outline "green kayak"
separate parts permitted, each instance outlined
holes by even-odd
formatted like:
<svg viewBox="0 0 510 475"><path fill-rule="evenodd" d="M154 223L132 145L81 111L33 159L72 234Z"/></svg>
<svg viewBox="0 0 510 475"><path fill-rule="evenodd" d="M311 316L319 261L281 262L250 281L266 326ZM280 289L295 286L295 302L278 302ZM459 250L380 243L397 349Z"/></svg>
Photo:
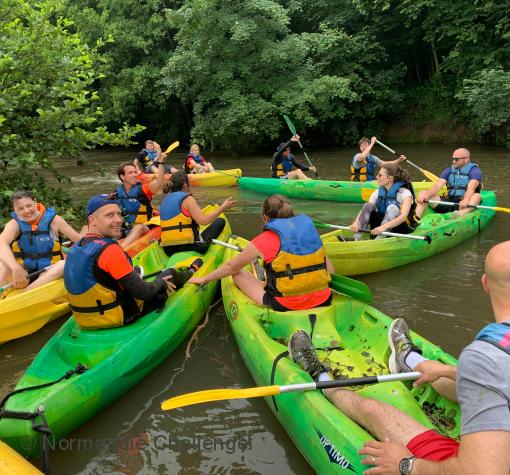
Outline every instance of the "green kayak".
<svg viewBox="0 0 510 475"><path fill-rule="evenodd" d="M330 365L334 379L389 374L387 363L390 350L387 341L387 332L392 319L365 303L336 292L331 306L304 311L278 312L257 305L240 291L230 277L222 280L222 294L227 315L241 354L256 384L260 386L311 383L311 377L285 355L289 338L297 330L304 329L311 334L320 359ZM343 473L361 473L369 467L362 465L358 451L372 436L338 410L318 391L290 392L266 400L268 405L317 474ZM460 410L458 405L439 396L429 384L413 390L410 383L393 382L354 388L360 394L386 402L402 410L427 427L439 430L442 434L457 438L460 431ZM456 365L456 360L428 341L413 333L413 340L422 350L425 357ZM225 259L234 257L235 251L226 250ZM246 241L238 238L234 243L244 247ZM332 288L338 288L337 276L333 276ZM274 371L274 380L270 377Z"/></svg>
<svg viewBox="0 0 510 475"><path fill-rule="evenodd" d="M366 235L362 241L354 241L340 242L339 235L348 238L353 236L352 231L334 231L321 236L325 246L326 252L339 274L346 275L360 275L389 269L427 258L444 251L476 235L488 226L495 213L494 210L478 209L456 219L451 213L439 214L435 213L429 208L421 220L421 224L413 234L417 236L430 236L430 244L426 241L395 237L373 240ZM496 206L496 198L494 193L490 191L482 191L483 205Z"/></svg>
<svg viewBox="0 0 510 475"><path fill-rule="evenodd" d="M241 177L237 182L240 188L260 193L266 195L279 194L290 197L314 200L320 200L346 202L362 202L367 201L370 196L378 187L377 181L361 182L317 180L293 180L270 178ZM416 193L422 190L429 189L434 182L412 182Z"/></svg>
<svg viewBox="0 0 510 475"><path fill-rule="evenodd" d="M73 431L117 399L154 369L178 347L201 319L211 304L218 289L218 281L202 286L187 284L169 297L164 308L160 312L154 311L128 326L111 329L90 331L81 330L71 316L40 351L17 385L16 389L42 384L56 380L81 363L89 368L81 374L75 374L49 387L31 390L14 395L8 399L4 409L8 411L34 412L41 407L48 426L56 442ZM31 421L11 418L0 418L0 439L27 458L34 458L41 454L41 435L33 430ZM133 259L134 264L142 265L147 274L171 267L188 266L193 257L201 255L193 252L180 252L168 258L157 243L153 243ZM202 257L204 262L197 275L206 274L212 271L222 263L225 250L222 246L212 245ZM227 240L231 232L228 222L219 239Z"/></svg>

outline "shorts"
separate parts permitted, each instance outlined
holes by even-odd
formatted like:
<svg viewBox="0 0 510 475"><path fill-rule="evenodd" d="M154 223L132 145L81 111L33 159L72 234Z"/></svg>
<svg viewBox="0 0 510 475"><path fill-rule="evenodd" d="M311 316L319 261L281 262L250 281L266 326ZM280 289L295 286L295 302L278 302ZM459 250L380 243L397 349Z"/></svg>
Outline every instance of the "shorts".
<svg viewBox="0 0 510 475"><path fill-rule="evenodd" d="M263 304L267 306L276 311L283 312L292 311L278 302L274 296L269 294L266 291L263 296ZM332 292L328 298L320 304L320 306L328 306L332 303L333 293Z"/></svg>
<svg viewBox="0 0 510 475"><path fill-rule="evenodd" d="M443 214L445 213L454 211L459 209L458 203L459 202L454 200L447 197L440 197L440 200L444 202L456 202L455 206L451 206L447 205L439 204L434 208L432 208L436 213Z"/></svg>
<svg viewBox="0 0 510 475"><path fill-rule="evenodd" d="M457 456L459 448L459 442L453 439L441 435L433 430L428 430L412 438L407 445L407 447L412 454L419 458L431 461L440 461Z"/></svg>

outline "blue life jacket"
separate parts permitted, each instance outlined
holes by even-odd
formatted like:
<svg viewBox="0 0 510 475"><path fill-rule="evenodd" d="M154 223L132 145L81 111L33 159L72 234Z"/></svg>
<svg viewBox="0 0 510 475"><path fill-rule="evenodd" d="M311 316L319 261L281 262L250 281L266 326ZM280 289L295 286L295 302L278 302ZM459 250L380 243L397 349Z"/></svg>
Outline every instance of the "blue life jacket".
<svg viewBox="0 0 510 475"><path fill-rule="evenodd" d="M263 228L276 232L280 239L280 250L273 261L265 264L267 279L266 292L275 296L300 296L326 289L331 279L326 267L326 256L323 244L311 218L305 215L300 215L289 218L271 219Z"/></svg>
<svg viewBox="0 0 510 475"><path fill-rule="evenodd" d="M144 151L148 154L147 155L151 161L156 162L157 160L158 152L155 150L151 151L145 148L142 150Z"/></svg>
<svg viewBox="0 0 510 475"><path fill-rule="evenodd" d="M473 163L469 163L460 169L457 169L453 164L450 168L450 174L448 178L447 184L448 192L448 198L453 201L461 201L467 189L467 187L470 181L469 173L473 168L479 166Z"/></svg>
<svg viewBox="0 0 510 475"><path fill-rule="evenodd" d="M357 153L352 161L351 168L351 181L367 181L374 180L375 178L376 164L374 156L371 154L368 155L366 159L367 161L366 165L365 165L360 168L355 168L356 158Z"/></svg>
<svg viewBox="0 0 510 475"><path fill-rule="evenodd" d="M20 228L21 233L18 239L11 244L11 248L18 263L24 266L29 273L42 269L62 259L60 242L54 240L50 233L50 227L53 220L57 214L56 211L50 208L46 208L37 225L36 229L32 231L32 225L27 223L19 218L16 212L10 213Z"/></svg>
<svg viewBox="0 0 510 475"><path fill-rule="evenodd" d="M283 177L289 173L292 170L293 166L293 162L292 164L293 159L295 159L294 155L290 154L287 157L281 156L281 162L276 165L276 170L273 170L273 175L272 173L273 178L279 178Z"/></svg>
<svg viewBox="0 0 510 475"><path fill-rule="evenodd" d="M118 186L116 190L117 198L122 211L125 222L130 225L147 222L151 219L153 212L151 202L144 193L141 183L138 183L130 189L129 193L126 193L123 185Z"/></svg>
<svg viewBox="0 0 510 475"><path fill-rule="evenodd" d="M477 335L475 339L480 341L484 341L492 344L502 350L510 354L510 322L506 322L498 323L492 323L484 327Z"/></svg>
<svg viewBox="0 0 510 475"><path fill-rule="evenodd" d="M149 151L149 150L145 148L141 150L146 153L146 156L141 160L143 160L141 164L142 164L143 170L145 173L152 173L152 171L151 167L155 165L157 161L157 151Z"/></svg>
<svg viewBox="0 0 510 475"><path fill-rule="evenodd" d="M119 245L116 240L111 238L92 236L88 236L83 238L71 248L67 256L64 272L64 283L75 319L82 329L94 329L118 327L123 325L126 317L131 317L139 313L143 306L143 302L135 299L126 291L122 289L120 285L111 275L100 269L97 263L103 251L111 245Z"/></svg>
<svg viewBox="0 0 510 475"><path fill-rule="evenodd" d="M191 194L181 191L177 191L166 195L160 207L160 220L161 230L160 245L164 247L168 246L194 243L199 237L199 228L197 224L191 217L187 216L182 212L181 205L185 198Z"/></svg>
<svg viewBox="0 0 510 475"><path fill-rule="evenodd" d="M378 196L376 206L377 211L383 215L385 214L388 206L394 204L400 208L400 204L397 200L397 194L399 190L405 183L401 181L396 181L388 191L384 186L380 186L378 192Z"/></svg>

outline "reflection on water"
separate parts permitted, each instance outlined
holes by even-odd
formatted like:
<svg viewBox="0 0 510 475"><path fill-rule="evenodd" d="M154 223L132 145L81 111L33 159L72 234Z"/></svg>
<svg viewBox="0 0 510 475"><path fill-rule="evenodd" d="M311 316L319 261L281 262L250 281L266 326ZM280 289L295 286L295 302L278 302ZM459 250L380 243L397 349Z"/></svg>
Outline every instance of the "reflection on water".
<svg viewBox="0 0 510 475"><path fill-rule="evenodd" d="M145 473L258 473L305 474L313 472L261 399L225 401L190 407L170 412L160 411L160 402L172 396L206 388L252 387L254 383L244 365L222 308L212 312L210 324L203 332L188 361L184 360L184 345L167 359L158 369L101 414L73 433L51 456L55 474ZM408 319L412 328L456 356L484 324L492 318L489 302L480 285L484 256L493 244L510 237L510 216L500 212L488 229L477 237L433 258L381 273L361 277L374 293L374 305L386 314ZM228 212L234 233L251 238L261 231L261 206L264 196L235 188L196 188L193 192L200 204L221 203L228 195L237 200L237 206ZM104 166L106 176L74 165L74 161L60 161L59 170L73 177L73 190L82 198L113 190L117 185L116 168L119 163L133 158L136 151L95 152L92 156ZM30 361L61 324L61 320L52 323L34 335L0 346L0 396L12 389ZM501 206L510 206L510 197L505 185L510 179L507 165L510 155L506 150L476 148L472 150L473 161L478 162L484 172L486 189L495 189ZM361 206L354 204L292 200L295 209L322 221L337 224L350 224ZM438 175L448 163L454 146L391 145L407 155L415 163ZM310 151L309 155L317 167L322 178L347 178L349 165L355 149ZM235 158L217 155L211 159L218 169L241 167L245 176L267 176L271 153L266 155ZM178 166L185 155L173 153L168 160ZM383 159L392 159L390 155L380 149L373 151ZM408 167L415 181L424 178L415 170Z"/></svg>

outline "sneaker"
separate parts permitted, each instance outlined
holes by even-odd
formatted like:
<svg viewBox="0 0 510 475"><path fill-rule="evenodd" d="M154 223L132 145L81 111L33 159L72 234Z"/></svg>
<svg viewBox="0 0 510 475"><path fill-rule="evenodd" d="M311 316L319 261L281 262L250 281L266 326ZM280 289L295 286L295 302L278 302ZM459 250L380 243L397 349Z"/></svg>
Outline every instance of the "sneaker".
<svg viewBox="0 0 510 475"><path fill-rule="evenodd" d="M142 279L144 276L144 270L142 266L138 265L135 265L133 269L135 273L139 274Z"/></svg>
<svg viewBox="0 0 510 475"><path fill-rule="evenodd" d="M401 318L397 318L392 323L388 331L388 342L391 349L391 353L389 359L389 368L391 373L411 372L412 370L405 362L407 355L412 351L422 352L416 347L415 347L410 337L409 328L406 321Z"/></svg>
<svg viewBox="0 0 510 475"><path fill-rule="evenodd" d="M320 374L328 370L323 366L318 358L309 335L303 330L299 330L291 336L288 346L289 354L292 360L308 373L315 381L319 376Z"/></svg>

